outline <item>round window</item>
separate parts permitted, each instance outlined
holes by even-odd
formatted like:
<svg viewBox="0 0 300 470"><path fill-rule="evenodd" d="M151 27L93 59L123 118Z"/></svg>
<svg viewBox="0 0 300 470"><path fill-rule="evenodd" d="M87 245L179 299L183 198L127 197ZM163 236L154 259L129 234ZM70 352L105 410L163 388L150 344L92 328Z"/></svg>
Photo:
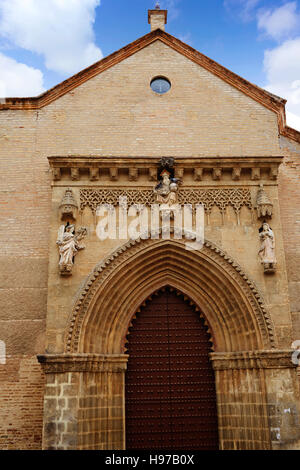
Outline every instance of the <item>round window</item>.
<svg viewBox="0 0 300 470"><path fill-rule="evenodd" d="M171 84L169 80L163 77L157 77L153 79L150 84L151 88L154 92L159 94L163 94L169 91L171 87Z"/></svg>

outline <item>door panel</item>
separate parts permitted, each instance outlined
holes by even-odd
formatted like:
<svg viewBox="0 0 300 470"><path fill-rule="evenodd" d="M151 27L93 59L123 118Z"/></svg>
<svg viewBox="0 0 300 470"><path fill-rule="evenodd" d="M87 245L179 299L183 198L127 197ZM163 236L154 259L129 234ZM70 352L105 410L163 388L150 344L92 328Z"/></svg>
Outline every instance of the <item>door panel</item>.
<svg viewBox="0 0 300 470"><path fill-rule="evenodd" d="M193 308L172 290L167 288L153 297L138 313L128 336L128 350L129 358L126 376L126 435L127 449L190 450L218 450L218 441L216 399L214 375L209 359L209 354L211 346L208 333L203 321Z"/></svg>

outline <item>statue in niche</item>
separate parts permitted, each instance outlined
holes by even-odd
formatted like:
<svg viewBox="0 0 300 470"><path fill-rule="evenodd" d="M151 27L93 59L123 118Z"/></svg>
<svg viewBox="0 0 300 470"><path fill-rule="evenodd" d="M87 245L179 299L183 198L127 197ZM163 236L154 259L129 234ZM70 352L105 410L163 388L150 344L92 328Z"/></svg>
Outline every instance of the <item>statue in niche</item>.
<svg viewBox="0 0 300 470"><path fill-rule="evenodd" d="M276 266L277 261L275 255L275 241L274 234L268 223L263 223L262 227L261 227L259 236L261 241L261 247L260 245L259 255L261 259L261 262L264 266L264 273L271 273L275 272Z"/></svg>
<svg viewBox="0 0 300 470"><path fill-rule="evenodd" d="M66 276L72 274L72 270L74 262L74 258L79 251L86 247L79 242L87 235L87 228L81 227L75 234L75 228L74 224L66 226L62 225L59 230L58 235L57 244L59 248L59 252L60 256L59 264L60 274Z"/></svg>
<svg viewBox="0 0 300 470"><path fill-rule="evenodd" d="M156 195L156 202L162 204L172 205L178 202L177 194L178 188L178 184L179 180L175 178L171 178L170 172L165 169L161 174L161 179L159 183L155 188L154 191Z"/></svg>
<svg viewBox="0 0 300 470"><path fill-rule="evenodd" d="M165 157L160 160L160 165L158 169L157 175L159 182L154 189L155 197L155 203L160 204L161 216L162 220L167 222L170 218L174 220L174 212L176 211L176 207L170 208L178 204L178 197L177 193L180 180L174 177L174 158L169 157Z"/></svg>

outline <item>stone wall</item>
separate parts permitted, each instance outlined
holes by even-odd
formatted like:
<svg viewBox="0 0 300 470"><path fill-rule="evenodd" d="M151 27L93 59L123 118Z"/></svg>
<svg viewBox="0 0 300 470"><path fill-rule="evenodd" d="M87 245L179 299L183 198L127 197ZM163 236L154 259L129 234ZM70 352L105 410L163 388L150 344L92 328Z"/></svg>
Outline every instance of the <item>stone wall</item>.
<svg viewBox="0 0 300 470"><path fill-rule="evenodd" d="M279 188L279 195L281 219L284 227L283 235L285 247L285 252L287 267L287 273L289 284L289 293L294 333L293 340L300 340L300 245L299 247L300 239L300 144L288 139L281 137L280 141L282 149L285 154L284 162L280 169Z"/></svg>

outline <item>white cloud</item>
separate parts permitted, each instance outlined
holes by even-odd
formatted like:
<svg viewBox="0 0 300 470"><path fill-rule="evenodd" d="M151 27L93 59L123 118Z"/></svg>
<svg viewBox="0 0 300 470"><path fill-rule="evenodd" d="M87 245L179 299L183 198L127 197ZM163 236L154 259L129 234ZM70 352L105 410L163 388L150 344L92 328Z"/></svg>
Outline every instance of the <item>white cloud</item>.
<svg viewBox="0 0 300 470"><path fill-rule="evenodd" d="M288 111L300 116L300 42L300 37L286 41L284 43L274 49L265 51L264 66L267 77L267 85L264 87L269 91L282 97L288 100L286 107Z"/></svg>
<svg viewBox="0 0 300 470"><path fill-rule="evenodd" d="M234 16L243 21L257 21L257 29L267 37L276 41L279 45L264 52L264 68L266 76L266 83L263 88L287 100L286 109L287 121L288 125L300 130L300 58L300 15L297 11L297 1L286 2L278 8L260 8L263 4L263 0L223 0L225 8Z"/></svg>
<svg viewBox="0 0 300 470"><path fill-rule="evenodd" d="M94 41L93 24L95 20L95 8L100 5L100 0L0 0L0 35L16 46L43 55L45 60L45 64L48 69L64 74L73 74L88 66L102 58L102 52L96 45Z"/></svg>
<svg viewBox="0 0 300 470"><path fill-rule="evenodd" d="M286 118L287 124L288 126L293 128L299 131L300 131L300 117L292 113L287 111L286 114Z"/></svg>
<svg viewBox="0 0 300 470"><path fill-rule="evenodd" d="M13 97L28 97L38 95L45 91L43 85L43 75L40 70L30 67L22 63L19 63L13 59L4 55L5 54L0 53L0 68L1 72L0 81L0 98Z"/></svg>
<svg viewBox="0 0 300 470"><path fill-rule="evenodd" d="M270 37L281 42L278 46L270 50L266 50L264 54L264 67L267 79L266 89L271 92L286 99L287 99L286 110L287 118L287 122L289 126L299 129L300 111L300 36L285 40L283 39L292 37L300 26L300 16L297 12L297 2L293 1L285 4L277 9L271 10L259 11L257 16L258 28L263 31Z"/></svg>
<svg viewBox="0 0 300 470"><path fill-rule="evenodd" d="M258 11L257 17L258 25L258 29L264 32L268 36L276 40L282 40L283 38L287 38L290 34L294 33L300 25L300 16L297 12L297 2L293 1L285 4L277 9L272 10L268 9L269 10L262 9Z"/></svg>
<svg viewBox="0 0 300 470"><path fill-rule="evenodd" d="M227 10L228 11L234 16L238 16L242 21L247 22L248 22L254 19L255 15L255 9L261 1L262 0L224 0L224 5Z"/></svg>
<svg viewBox="0 0 300 470"><path fill-rule="evenodd" d="M178 17L180 12L177 6L182 1L180 0L162 0L159 2L161 9L167 9L168 11L168 20L169 22L172 21Z"/></svg>

